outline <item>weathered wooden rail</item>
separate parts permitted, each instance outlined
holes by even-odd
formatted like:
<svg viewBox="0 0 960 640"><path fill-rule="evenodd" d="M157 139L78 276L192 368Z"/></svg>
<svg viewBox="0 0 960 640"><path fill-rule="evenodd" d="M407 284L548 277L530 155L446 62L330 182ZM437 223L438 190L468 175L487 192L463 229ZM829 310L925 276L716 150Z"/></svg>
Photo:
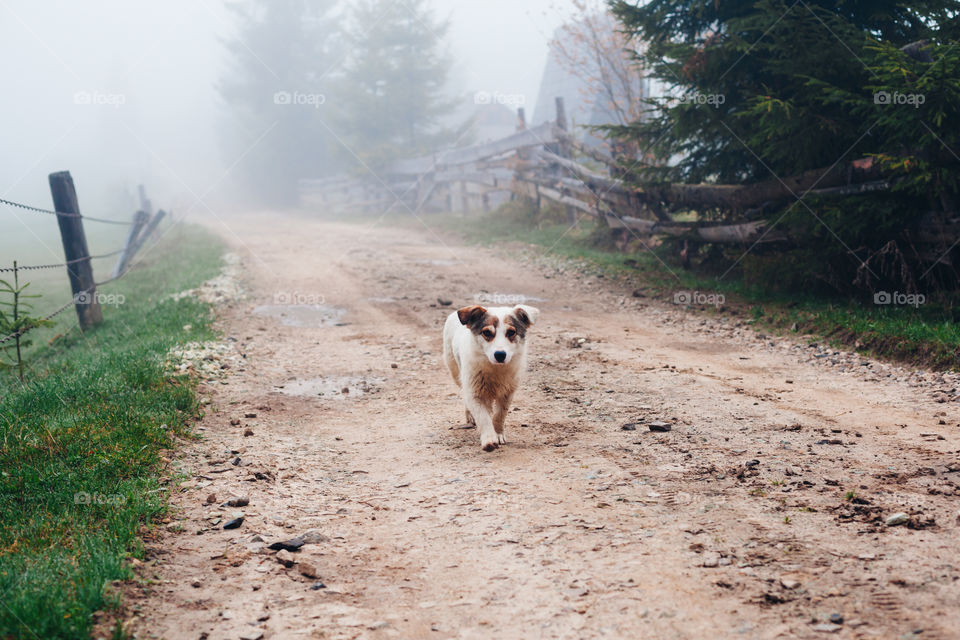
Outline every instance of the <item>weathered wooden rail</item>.
<svg viewBox="0 0 960 640"><path fill-rule="evenodd" d="M495 141L395 162L373 176L345 176L301 182L301 200L306 207L373 213L489 210L516 196L530 199L539 207L546 201L565 206L571 223L584 214L603 221L613 228L628 230L631 234L679 237L702 243L782 243L791 240L785 229L770 228L763 218L764 212L809 196L841 196L890 189L893 184L869 158L747 185L699 184L669 184L638 188L620 180L625 162L597 148L585 145L567 129L563 99L556 99L556 120L527 129L522 108L518 112L518 129L514 134ZM916 242L947 247L960 239L960 225L949 216L930 214L912 239ZM678 213L693 220L677 221ZM711 222L718 217L736 222ZM944 255L934 252L942 263Z"/></svg>

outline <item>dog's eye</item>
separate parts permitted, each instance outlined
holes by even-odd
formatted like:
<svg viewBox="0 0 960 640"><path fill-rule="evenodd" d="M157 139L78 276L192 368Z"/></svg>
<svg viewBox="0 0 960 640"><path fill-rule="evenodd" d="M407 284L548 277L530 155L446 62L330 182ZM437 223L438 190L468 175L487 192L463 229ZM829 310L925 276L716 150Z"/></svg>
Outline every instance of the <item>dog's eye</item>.
<svg viewBox="0 0 960 640"><path fill-rule="evenodd" d="M516 334L516 330L515 330L511 328L506 331L506 336L509 338L513 338Z"/></svg>
<svg viewBox="0 0 960 640"><path fill-rule="evenodd" d="M486 328L481 332L483 336L484 337L488 339L493 339L495 336L495 331L489 328Z"/></svg>

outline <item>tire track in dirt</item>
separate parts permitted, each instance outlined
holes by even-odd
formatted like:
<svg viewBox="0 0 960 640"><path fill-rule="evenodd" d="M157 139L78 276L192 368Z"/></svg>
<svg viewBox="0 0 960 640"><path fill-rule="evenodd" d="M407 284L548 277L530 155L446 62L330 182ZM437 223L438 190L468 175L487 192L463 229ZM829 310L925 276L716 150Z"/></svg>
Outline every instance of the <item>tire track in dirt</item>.
<svg viewBox="0 0 960 640"><path fill-rule="evenodd" d="M224 332L244 358L226 379L203 385L210 402L199 442L186 443L177 463L189 477L173 500L177 513L169 528L139 572L157 582L130 595L141 607L132 625L143 637L194 638L276 637L374 638L822 637L831 613L844 616L836 637L900 637L923 628L922 637L946 637L959 626L956 510L957 412L900 381L871 382L809 362L718 326L718 321L655 302L626 298L618 286L534 267L515 246L499 252L439 243L426 233L354 227L297 219L298 238L285 238L281 224L245 217L230 225L257 257L247 256L249 301L220 310ZM542 321L532 332L530 370L507 424L507 447L483 455L475 430L459 429L463 410L440 360L440 328L448 310L435 302L439 296L466 305L477 294L523 294L541 299ZM325 303L345 310L342 322L319 327L285 325L291 318L254 316L255 307L273 303L278 292L321 296ZM318 536L293 555L297 563L285 568L264 545L310 531ZM320 379L323 396L286 396L286 386ZM927 528L886 527L881 520L897 510L912 513L912 524ZM353 381L363 393L330 390L330 379ZM237 510L246 518L239 529L224 531L221 524ZM249 507L220 507L229 496L249 495ZM645 426L656 419L671 423L673 431L654 434Z"/></svg>

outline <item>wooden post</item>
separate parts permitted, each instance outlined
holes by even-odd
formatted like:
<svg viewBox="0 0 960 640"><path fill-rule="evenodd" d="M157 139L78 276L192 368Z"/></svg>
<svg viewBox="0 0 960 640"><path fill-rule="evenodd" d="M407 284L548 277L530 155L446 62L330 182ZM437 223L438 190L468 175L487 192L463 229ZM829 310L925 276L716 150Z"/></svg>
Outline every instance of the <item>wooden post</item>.
<svg viewBox="0 0 960 640"><path fill-rule="evenodd" d="M154 232L167 213L163 210L159 210L151 219L137 239L133 249L130 253L129 259L130 261L143 246L147 240Z"/></svg>
<svg viewBox="0 0 960 640"><path fill-rule="evenodd" d="M148 217L153 215L152 202L146 197L145 188L141 183L138 187L138 191L140 203L140 208L146 213Z"/></svg>
<svg viewBox="0 0 960 640"><path fill-rule="evenodd" d="M148 212L140 210L135 213L133 223L130 229L121 254L116 264L112 273L112 277L118 277L126 268L133 254L133 249L141 229L145 226L149 218Z"/></svg>
<svg viewBox="0 0 960 640"><path fill-rule="evenodd" d="M72 177L68 171L49 174L49 182L55 210L58 212L57 219L66 258L68 274L81 330L85 330L102 322L102 314L97 297L91 262L79 209L77 197Z"/></svg>
<svg viewBox="0 0 960 640"><path fill-rule="evenodd" d="M561 96L555 97L556 119L557 128L564 132L568 131L567 115L565 109L565 99ZM570 158L573 154L569 143L562 139L557 146L557 155L566 158ZM577 220L576 211L574 207L567 205L566 210L568 222L573 227L577 227Z"/></svg>
<svg viewBox="0 0 960 640"><path fill-rule="evenodd" d="M556 121L557 127L563 131L567 131L568 127L567 118L565 110L565 99L561 96L555 97Z"/></svg>
<svg viewBox="0 0 960 640"><path fill-rule="evenodd" d="M521 131L526 129L525 109L523 107L519 107L517 111L518 118L517 127L517 131Z"/></svg>

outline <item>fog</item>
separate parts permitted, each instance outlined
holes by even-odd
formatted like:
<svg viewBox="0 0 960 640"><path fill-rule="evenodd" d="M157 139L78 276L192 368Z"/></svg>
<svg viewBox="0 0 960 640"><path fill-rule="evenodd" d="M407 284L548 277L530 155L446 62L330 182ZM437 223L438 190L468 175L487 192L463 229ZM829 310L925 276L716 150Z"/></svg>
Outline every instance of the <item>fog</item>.
<svg viewBox="0 0 960 640"><path fill-rule="evenodd" d="M49 208L48 173L68 168L76 180L81 207L84 213L128 217L136 207L136 184L144 183L156 204L182 213L205 211L221 214L244 206L243 165L256 161L273 132L250 129L248 139L230 132L236 113L218 91L219 83L230 79L231 67L227 43L239 37L236 18L224 3L211 0L168 0L162 3L121 0L7 0L0 3L0 43L5 95L0 104L0 121L3 125L3 152L0 156L0 197ZM547 54L547 44L563 13L551 0L535 0L519 3L500 0L461 2L435 0L430 6L438 19L449 19L450 27L443 44L453 61L446 88L451 96L479 91L516 95L532 111ZM259 59L256 43L240 43ZM10 216L10 209L0 205L0 216Z"/></svg>

